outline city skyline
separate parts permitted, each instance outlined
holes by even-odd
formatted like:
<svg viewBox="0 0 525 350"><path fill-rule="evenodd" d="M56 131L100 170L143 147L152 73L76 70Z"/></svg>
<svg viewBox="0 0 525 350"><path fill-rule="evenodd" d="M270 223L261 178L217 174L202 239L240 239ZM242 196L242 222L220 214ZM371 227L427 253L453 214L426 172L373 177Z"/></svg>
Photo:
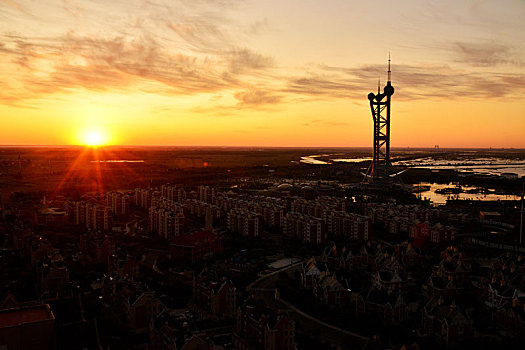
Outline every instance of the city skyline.
<svg viewBox="0 0 525 350"><path fill-rule="evenodd" d="M365 2L330 1L321 3L313 1L130 1L98 2L51 1L44 3L0 0L0 71L3 78L0 84L0 143L6 145L61 145L78 144L324 147L371 147L372 125L367 98L379 79L385 83L388 53L392 52L392 81L396 89L392 104L392 147L504 147L525 148L523 133L525 122L519 113L525 93L524 27L520 19L525 15L525 2L516 0L500 2L473 1L457 2L380 1L371 6Z"/></svg>

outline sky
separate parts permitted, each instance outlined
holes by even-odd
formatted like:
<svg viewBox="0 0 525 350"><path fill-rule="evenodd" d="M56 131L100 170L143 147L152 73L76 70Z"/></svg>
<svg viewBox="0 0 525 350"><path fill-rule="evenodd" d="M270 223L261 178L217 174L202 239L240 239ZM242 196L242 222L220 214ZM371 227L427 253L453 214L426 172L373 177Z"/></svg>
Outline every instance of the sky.
<svg viewBox="0 0 525 350"><path fill-rule="evenodd" d="M392 60L392 83L396 90L392 98L391 147L525 147L525 0L473 1L444 0L440 1L406 0L387 1L311 0L45 0L0 0L0 145L57 145L86 143L87 135L97 134L108 144L147 145L350 147L372 146L372 120L367 94L385 83L389 52Z"/></svg>

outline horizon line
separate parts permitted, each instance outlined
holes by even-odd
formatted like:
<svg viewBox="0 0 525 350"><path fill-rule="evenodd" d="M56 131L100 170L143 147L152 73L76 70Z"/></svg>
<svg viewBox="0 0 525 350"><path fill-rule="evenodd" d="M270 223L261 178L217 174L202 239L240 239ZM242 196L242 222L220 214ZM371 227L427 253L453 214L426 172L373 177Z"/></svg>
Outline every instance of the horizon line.
<svg viewBox="0 0 525 350"><path fill-rule="evenodd" d="M254 145L135 145L115 144L99 145L95 146L91 145L69 144L8 144L4 145L0 145L0 148L14 148L18 147L27 148L32 147L39 148L43 148L47 147L52 148L56 148L60 147L65 148L106 148L110 147L151 148L173 147L180 148L256 148L281 149L285 148L306 149L317 148L340 149L373 149L373 146L291 146L276 146ZM480 147L458 146L454 146L450 147L439 147L437 150L463 149L482 150L502 150L506 149L513 150L525 150L525 147L496 147L488 146ZM436 150L435 146L393 146L392 149L429 149Z"/></svg>

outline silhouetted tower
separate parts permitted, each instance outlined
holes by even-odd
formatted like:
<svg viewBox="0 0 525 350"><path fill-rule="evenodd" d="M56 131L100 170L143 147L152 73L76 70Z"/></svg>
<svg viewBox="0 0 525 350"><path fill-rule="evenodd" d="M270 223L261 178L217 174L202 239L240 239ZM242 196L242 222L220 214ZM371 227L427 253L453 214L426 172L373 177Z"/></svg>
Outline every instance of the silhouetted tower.
<svg viewBox="0 0 525 350"><path fill-rule="evenodd" d="M390 159L390 117L391 97L394 93L394 88L391 83L390 55L389 54L388 67L388 81L381 94L379 84L377 95L371 92L368 96L372 115L374 122L373 159L365 178L368 182L377 183L391 183L392 165Z"/></svg>

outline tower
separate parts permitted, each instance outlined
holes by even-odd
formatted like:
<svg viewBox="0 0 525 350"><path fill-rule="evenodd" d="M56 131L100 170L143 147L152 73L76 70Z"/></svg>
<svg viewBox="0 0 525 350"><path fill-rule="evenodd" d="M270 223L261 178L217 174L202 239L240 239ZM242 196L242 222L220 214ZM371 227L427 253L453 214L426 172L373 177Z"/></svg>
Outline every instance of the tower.
<svg viewBox="0 0 525 350"><path fill-rule="evenodd" d="M373 142L373 160L365 176L365 180L370 183L377 184L391 184L393 171L390 159L390 126L391 104L391 98L394 93L394 88L391 83L391 77L390 56L389 54L388 65L388 79L386 85L383 89L383 93L381 93L379 84L377 94L369 93L368 98L370 103L370 107L374 123Z"/></svg>

